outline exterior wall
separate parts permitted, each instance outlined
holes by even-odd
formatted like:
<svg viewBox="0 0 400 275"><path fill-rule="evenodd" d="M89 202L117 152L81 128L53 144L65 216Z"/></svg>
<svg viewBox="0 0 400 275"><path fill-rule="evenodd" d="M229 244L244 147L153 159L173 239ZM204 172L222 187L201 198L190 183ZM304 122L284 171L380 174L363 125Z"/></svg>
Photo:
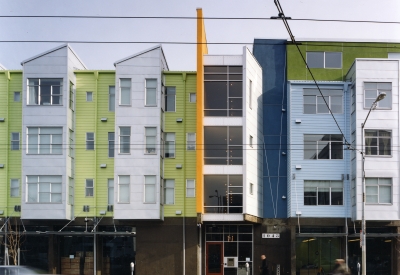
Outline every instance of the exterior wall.
<svg viewBox="0 0 400 275"><path fill-rule="evenodd" d="M68 144L68 121L70 121L69 102L69 86L70 80L73 84L75 80L72 74L73 68L80 69L85 69L84 65L80 61L67 44L49 51L38 56L22 62L23 68L22 119L22 144L27 144L27 127L42 127L57 126L63 128L63 133L62 140L63 144ZM64 188L62 192L62 203L42 204L44 203L27 203L25 199L22 202L22 215L24 219L41 219L45 218L62 219L71 219L71 213L70 208L67 204L67 186L68 176L66 167L68 156L67 149L64 146L62 155L30 155L25 152L22 155L22 177L25 181L27 175L61 175ZM27 85L29 78L63 78L62 97L62 105L52 106L34 105L27 105L28 96ZM26 185L23 184L21 197L26 198ZM47 119L51 116L51 120Z"/></svg>
<svg viewBox="0 0 400 275"><path fill-rule="evenodd" d="M263 169L262 165L263 155L262 149L263 139L263 131L262 127L263 123L262 110L262 70L255 58L250 52L248 48L243 47L243 62L244 66L243 73L243 126L244 130L243 143L243 162L246 168L244 172L243 193L243 199L244 213L258 217L262 217L262 190L263 186L262 181ZM252 84L251 106L250 103L250 80ZM254 185L252 195L250 192L250 182ZM250 134L253 138L253 147L250 146Z"/></svg>
<svg viewBox="0 0 400 275"><path fill-rule="evenodd" d="M165 217L176 217L176 211L181 211L183 216L190 217L196 217L196 197L187 198L186 193L186 179L196 179L196 150L190 151L186 150L186 145L187 133L196 133L196 103L189 102L189 94L196 91L196 73L176 72L164 72L165 86L171 86L176 87L176 107L175 112L164 112L164 121L165 125L164 129L164 133L175 133L175 158L164 158L164 179L175 179L175 201L174 205L164 205L164 213ZM176 165L182 165L182 169L177 169ZM182 122L177 122L178 117L184 120Z"/></svg>
<svg viewBox="0 0 400 275"><path fill-rule="evenodd" d="M356 110L352 115L351 131L356 133L356 148L361 148L362 140L361 126L368 114L369 108L364 108L364 82L392 82L392 106L390 110L375 109L371 112L365 125L365 130L372 129L392 130L392 152L391 156L365 156L365 177L387 177L392 178L392 204L387 205L365 204L365 219L378 221L400 220L399 197L399 156L397 148L399 147L399 60L375 59L356 59L352 68L347 76L349 80L351 79L356 91ZM356 178L356 194L362 194L362 163L361 154L356 154L354 159L352 159L352 170L351 179ZM353 219L357 220L361 220L362 212L362 196L356 195L356 204L352 205Z"/></svg>
<svg viewBox="0 0 400 275"><path fill-rule="evenodd" d="M14 212L14 205L21 205L21 186L22 182L21 175L21 154L23 146L21 141L22 119L21 101L17 102L14 102L14 92L17 91L22 92L22 71L0 71L0 118L4 118L6 120L0 123L0 139L2 141L0 152L0 164L5 165L0 171L0 211L4 211L0 216L19 216L20 212ZM11 150L10 144L11 138L11 133L18 132L20 133L20 150ZM11 179L19 179L19 197L10 197L10 191Z"/></svg>
<svg viewBox="0 0 400 275"><path fill-rule="evenodd" d="M287 117L290 110L287 106L286 71L286 40L260 39L255 39L255 43L253 49L253 53L257 59L262 68L263 95L262 99L263 109L263 138L259 146L263 155L263 218L287 218L287 208L290 198L290 189L287 188L287 167L288 163L287 132Z"/></svg>
<svg viewBox="0 0 400 275"><path fill-rule="evenodd" d="M159 145L161 140L161 106L162 102L160 97L162 88L161 72L168 69L166 63L161 47L156 47L116 63L116 100L115 117L116 115L115 127L116 139L118 136L120 126L131 126L131 150L130 154L120 154L117 147L115 154L115 166L114 177L117 188L118 175L130 175L130 203L118 203L118 195L116 192L115 215L115 219L162 219L162 213L160 198L160 148L157 146L156 154L145 154L144 146L145 142L145 127L157 127L157 140ZM145 78L150 78L157 79L157 107L145 107ZM144 203L144 175L157 175L156 192L156 203ZM119 95L120 88L119 83L120 78L131 78L131 106L123 106L119 105L120 100Z"/></svg>
<svg viewBox="0 0 400 275"><path fill-rule="evenodd" d="M341 134L335 122L330 114L303 114L303 88L317 88L312 82L290 82L289 87L290 96L288 106L291 110L288 120L288 131L290 148L289 152L290 168L289 173L293 176L288 179L288 188L291 190L288 208L288 216L293 217L297 217L296 212L300 212L301 217L346 217L350 214L348 210L349 200L349 189L350 181L346 175L350 173L349 166L349 162L350 154L349 150L343 150L343 159L312 160L304 159L304 134ZM343 180L343 205L304 205L304 180ZM348 83L319 83L320 89L338 89L343 91L343 114L334 114L339 126L342 130L346 140L350 140L349 129L349 115L347 111L349 108L349 94ZM300 123L296 122L297 119Z"/></svg>
<svg viewBox="0 0 400 275"><path fill-rule="evenodd" d="M108 157L108 133L115 131L115 117L114 112L109 111L109 86L115 86L115 72L111 71L76 71L77 84L76 87L76 106L75 110L76 114L75 143L75 165L74 210L75 216L85 216L90 215L98 216L100 211L106 211L108 203L108 179L114 178L114 159ZM91 151L86 149L86 132L93 132L95 136L95 150ZM85 192L86 179L94 179L94 192L93 197L86 197ZM93 94L93 102L86 102L86 92L90 90ZM89 205L90 209L89 213L82 213L83 205ZM112 216L113 212L107 212L105 216ZM106 164L106 168L101 168L100 164ZM101 118L107 118L107 121L101 121Z"/></svg>

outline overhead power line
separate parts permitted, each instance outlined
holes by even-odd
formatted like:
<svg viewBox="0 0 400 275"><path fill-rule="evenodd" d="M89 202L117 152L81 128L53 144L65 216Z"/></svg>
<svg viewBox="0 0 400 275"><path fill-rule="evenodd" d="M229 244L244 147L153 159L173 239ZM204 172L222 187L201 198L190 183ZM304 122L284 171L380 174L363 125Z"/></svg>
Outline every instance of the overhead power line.
<svg viewBox="0 0 400 275"><path fill-rule="evenodd" d="M160 19L183 20L197 20L197 17L189 16L107 16L71 15L0 15L0 18L54 18L77 19ZM400 24L400 22L396 21L390 21L368 20L356 20L334 19L328 19L306 18L287 18L287 20L298 21L305 21L328 22L351 23L361 23L384 24ZM201 19L208 20L274 20L277 18L255 17L204 17Z"/></svg>

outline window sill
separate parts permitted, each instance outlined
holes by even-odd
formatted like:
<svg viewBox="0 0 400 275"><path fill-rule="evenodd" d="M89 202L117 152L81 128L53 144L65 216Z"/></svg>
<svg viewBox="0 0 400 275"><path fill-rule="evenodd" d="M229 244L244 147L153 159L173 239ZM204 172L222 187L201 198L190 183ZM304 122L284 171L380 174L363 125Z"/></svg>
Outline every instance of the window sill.
<svg viewBox="0 0 400 275"><path fill-rule="evenodd" d="M365 154L365 157L371 158L375 157L380 158L391 158L394 156L390 155L369 155Z"/></svg>

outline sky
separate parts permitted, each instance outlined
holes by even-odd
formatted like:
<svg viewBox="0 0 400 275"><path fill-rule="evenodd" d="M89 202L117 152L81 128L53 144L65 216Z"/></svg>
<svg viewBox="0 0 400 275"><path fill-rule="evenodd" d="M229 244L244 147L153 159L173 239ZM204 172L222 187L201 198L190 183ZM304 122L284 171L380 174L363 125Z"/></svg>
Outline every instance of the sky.
<svg viewBox="0 0 400 275"><path fill-rule="evenodd" d="M64 15L89 16L196 17L196 8L202 8L205 22L207 41L213 43L243 43L239 44L208 45L209 54L241 54L243 45L251 49L254 38L267 38L288 39L288 35L281 20L268 20L272 16L277 16L278 12L273 0L105 0L71 0L67 1L41 0L22 0L14 1L0 0L0 62L7 69L22 69L20 62L29 58L68 42L89 70L114 70L114 62L161 43L170 70L196 70L196 46L188 44L175 44L170 42L196 42L196 19L93 19L71 18L7 18L2 16L59 16ZM289 25L296 39L381 41L400 42L400 0L279 0L285 15L294 19L328 19L397 22L397 24L323 22L290 20ZM98 41L107 42L124 41L148 43L73 43L78 41ZM207 17L220 18L266 18L254 20L234 19L226 20L207 19ZM50 41L60 42L8 42L4 41Z"/></svg>

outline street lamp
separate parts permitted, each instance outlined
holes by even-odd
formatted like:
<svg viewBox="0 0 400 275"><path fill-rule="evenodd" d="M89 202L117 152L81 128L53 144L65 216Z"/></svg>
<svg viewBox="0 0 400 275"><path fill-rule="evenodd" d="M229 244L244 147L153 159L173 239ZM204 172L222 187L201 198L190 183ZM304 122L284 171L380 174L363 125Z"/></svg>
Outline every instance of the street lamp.
<svg viewBox="0 0 400 275"><path fill-rule="evenodd" d="M362 275L366 275L366 231L365 212L366 196L365 191L366 193L365 180L365 163L364 140L364 128L367 120L372 110L376 108L378 102L384 99L386 95L387 94L383 92L381 93L380 93L372 104L366 117L364 121L361 125L361 133L362 145L361 149L362 161L362 219L361 232L362 266Z"/></svg>

